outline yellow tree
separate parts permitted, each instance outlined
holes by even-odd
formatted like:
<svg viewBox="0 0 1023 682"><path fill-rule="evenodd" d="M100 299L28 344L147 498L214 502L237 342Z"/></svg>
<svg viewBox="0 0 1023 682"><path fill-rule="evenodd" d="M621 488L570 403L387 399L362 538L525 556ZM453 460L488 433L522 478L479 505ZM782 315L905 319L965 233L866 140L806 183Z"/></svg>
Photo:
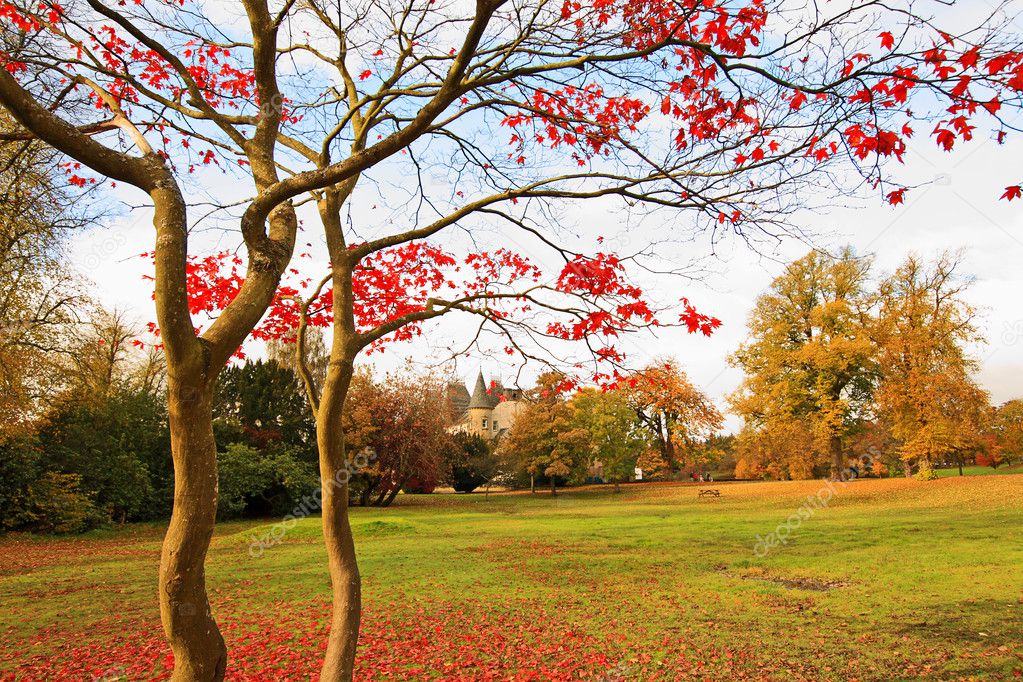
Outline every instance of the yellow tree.
<svg viewBox="0 0 1023 682"><path fill-rule="evenodd" d="M658 447L669 472L674 472L679 464L677 448L690 449L697 440L711 435L720 429L723 423L723 417L711 400L690 382L685 373L674 359L659 360L630 376L620 389L626 401L634 411L639 422L647 430Z"/></svg>
<svg viewBox="0 0 1023 682"><path fill-rule="evenodd" d="M878 295L879 310L873 334L879 349L879 366L882 377L876 395L877 408L889 421L907 472L914 463L926 474L932 464L962 451L974 448L979 438L988 404L988 395L971 379L978 365L966 352L965 345L980 338L973 324L974 311L962 298L971 281L958 275L958 256L944 252L929 267L916 256L911 256L890 276L881 283Z"/></svg>
<svg viewBox="0 0 1023 682"><path fill-rule="evenodd" d="M831 478L839 478L844 468L843 442L869 405L874 376L867 310L870 303L865 289L870 264L847 248L834 257L815 251L792 263L757 302L748 322L750 338L729 360L747 375L730 401L733 408L745 421L746 441L756 440L752 435L769 433L772 437L762 442L779 441L778 435L805 428L813 434L815 460L825 452L829 455Z"/></svg>
<svg viewBox="0 0 1023 682"><path fill-rule="evenodd" d="M1023 400L1016 399L1006 402L995 410L992 427L1003 461L1019 461L1023 456Z"/></svg>
<svg viewBox="0 0 1023 682"><path fill-rule="evenodd" d="M32 422L66 385L67 361L75 358L68 348L74 342L76 325L91 305L81 281L71 272L66 260L66 242L73 231L86 225L90 216L82 210L84 194L68 182L60 166L62 158L50 149L35 142L22 142L16 145L0 143L0 421L3 425L0 441L30 428ZM0 109L0 138L16 124Z"/></svg>
<svg viewBox="0 0 1023 682"><path fill-rule="evenodd" d="M811 479L819 462L817 439L811 427L801 420L772 419L764 422L757 428L746 428L739 435L737 442L738 459L736 463L735 476L739 479Z"/></svg>

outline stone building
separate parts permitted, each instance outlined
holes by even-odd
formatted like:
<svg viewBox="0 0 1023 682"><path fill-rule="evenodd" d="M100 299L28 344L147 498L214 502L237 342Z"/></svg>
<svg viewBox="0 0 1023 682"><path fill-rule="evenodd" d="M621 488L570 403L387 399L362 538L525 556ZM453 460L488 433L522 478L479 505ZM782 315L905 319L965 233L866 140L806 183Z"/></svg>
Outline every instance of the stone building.
<svg viewBox="0 0 1023 682"><path fill-rule="evenodd" d="M490 440L495 440L509 430L523 405L521 391L516 388L505 388L498 378L489 387L480 370L471 394L460 382L448 386L448 394L456 425L451 429L456 432L466 432L482 436Z"/></svg>

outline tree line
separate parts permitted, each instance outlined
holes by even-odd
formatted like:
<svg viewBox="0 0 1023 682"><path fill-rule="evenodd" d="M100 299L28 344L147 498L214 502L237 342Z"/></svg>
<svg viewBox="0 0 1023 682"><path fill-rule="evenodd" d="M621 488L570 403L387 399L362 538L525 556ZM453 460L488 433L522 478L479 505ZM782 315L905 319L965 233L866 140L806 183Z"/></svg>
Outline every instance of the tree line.
<svg viewBox="0 0 1023 682"><path fill-rule="evenodd" d="M964 297L971 280L962 274L958 255L945 252L930 262L912 254L893 272L875 278L871 261L846 248L834 256L815 250L789 265L757 301L748 321L749 338L729 360L746 374L741 386L730 398L731 409L745 420L737 441L737 477L807 478L824 475L840 478L850 470L932 477L934 466L975 462L994 466L1023 457L1023 403L1017 399L996 407L974 378L979 366L968 348L983 341L976 325L976 312Z"/></svg>
<svg viewBox="0 0 1023 682"><path fill-rule="evenodd" d="M632 480L638 467L644 480L671 479L683 471L704 472L717 465L724 455L714 440L723 423L723 417L711 400L692 384L676 360L664 359L622 377L610 391L586 386L569 395L557 389L563 378L555 373L542 374L535 389L527 393L526 403L507 434L497 444L496 455L510 485L535 487L537 480L548 485L553 493L559 483L611 482L617 490L621 483Z"/></svg>

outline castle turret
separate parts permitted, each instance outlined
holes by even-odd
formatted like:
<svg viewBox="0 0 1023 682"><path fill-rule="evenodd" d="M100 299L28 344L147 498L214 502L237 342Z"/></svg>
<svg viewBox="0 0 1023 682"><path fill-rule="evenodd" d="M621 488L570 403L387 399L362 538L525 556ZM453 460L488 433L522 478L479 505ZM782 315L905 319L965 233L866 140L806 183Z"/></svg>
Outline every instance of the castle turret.
<svg viewBox="0 0 1023 682"><path fill-rule="evenodd" d="M488 393L482 371L479 372L468 406L469 431L482 435L488 435L492 427L492 414L495 402Z"/></svg>

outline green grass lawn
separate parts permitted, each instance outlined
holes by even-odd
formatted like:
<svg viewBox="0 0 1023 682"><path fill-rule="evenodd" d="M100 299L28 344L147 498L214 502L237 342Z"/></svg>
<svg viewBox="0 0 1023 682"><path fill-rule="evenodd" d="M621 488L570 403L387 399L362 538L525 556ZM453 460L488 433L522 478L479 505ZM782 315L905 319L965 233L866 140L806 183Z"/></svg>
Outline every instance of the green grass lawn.
<svg viewBox="0 0 1023 682"><path fill-rule="evenodd" d="M1023 476L993 475L922 481L900 479L855 481L828 491L821 482L715 484L721 498L699 498L697 490L711 485L650 484L626 486L619 495L604 487L569 491L556 496L520 494L404 496L389 510L353 510L366 610L359 679L553 679L554 673L527 676L540 665L568 672L560 679L860 679L1016 679L1023 668ZM140 525L76 539L0 538L0 671L19 679L40 679L86 661L95 668L108 660L153 658L138 669L161 670L155 586L161 527ZM310 678L321 639L328 588L318 517L300 520L278 544L252 556L251 541L272 529L268 524L222 524L210 552L207 583L232 648L232 673L253 679ZM784 544L756 552L758 538L767 537L817 494L831 498L792 526ZM142 655L134 649L141 632L150 643ZM277 653L263 660L264 637Z"/></svg>
<svg viewBox="0 0 1023 682"><path fill-rule="evenodd" d="M996 469L986 466L964 466L962 470L962 476L979 476L1000 475L1023 474L1023 464L1016 464L1014 465L1004 465ZM936 469L937 476L941 477L960 476L959 467Z"/></svg>

